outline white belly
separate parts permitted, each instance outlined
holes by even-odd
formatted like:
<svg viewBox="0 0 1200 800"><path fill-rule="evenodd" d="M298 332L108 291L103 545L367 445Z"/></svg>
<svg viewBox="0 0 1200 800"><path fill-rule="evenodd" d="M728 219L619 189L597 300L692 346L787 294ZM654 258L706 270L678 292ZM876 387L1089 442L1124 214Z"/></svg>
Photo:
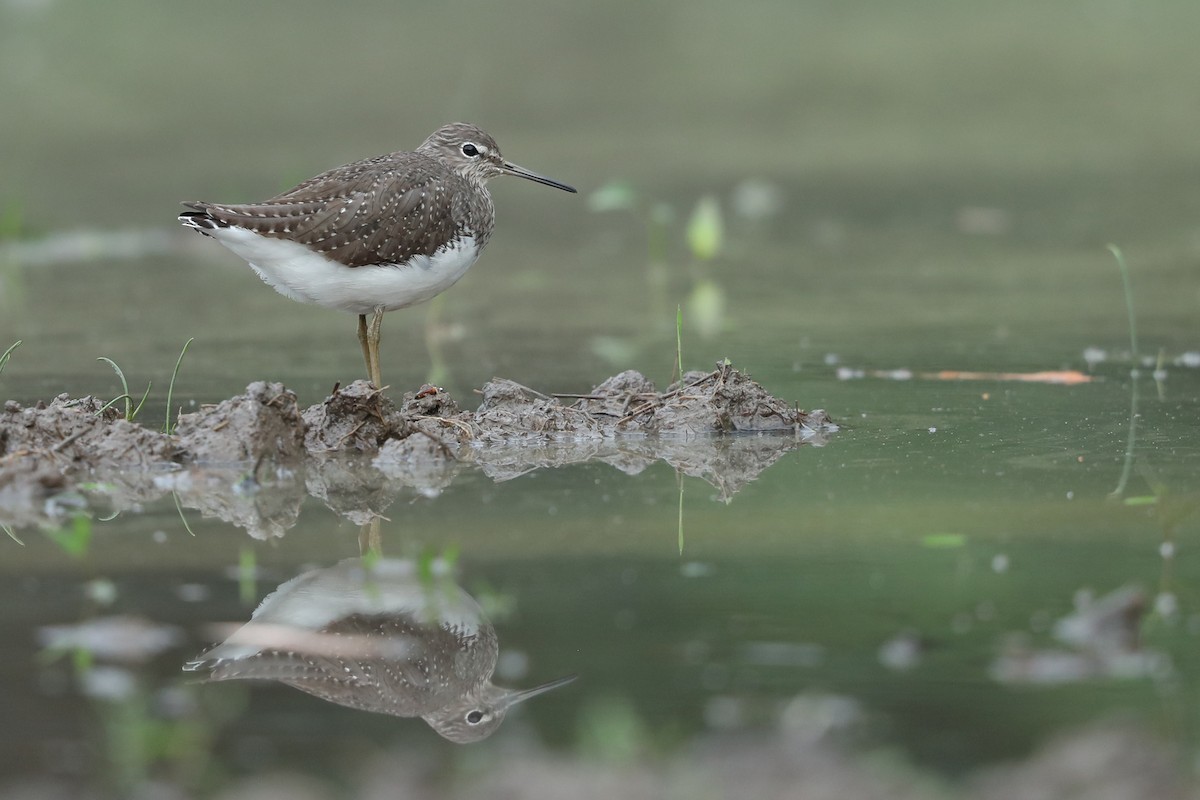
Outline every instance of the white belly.
<svg viewBox="0 0 1200 800"><path fill-rule="evenodd" d="M464 238L430 256L416 256L403 265L389 265L346 267L296 242L266 237L241 228L229 227L206 231L210 236L247 261L263 281L285 296L297 301L358 314L369 314L378 309L389 311L428 301L461 279L477 258L479 251L473 238Z"/></svg>

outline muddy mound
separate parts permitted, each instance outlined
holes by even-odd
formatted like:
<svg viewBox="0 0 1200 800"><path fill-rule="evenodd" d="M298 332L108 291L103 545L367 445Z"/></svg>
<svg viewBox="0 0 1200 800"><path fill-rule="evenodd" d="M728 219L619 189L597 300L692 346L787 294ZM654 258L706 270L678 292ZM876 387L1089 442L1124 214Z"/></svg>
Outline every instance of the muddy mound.
<svg viewBox="0 0 1200 800"><path fill-rule="evenodd" d="M653 383L636 371L626 371L601 383L588 395L579 399L575 407L597 420L609 432L683 436L735 432L791 431L817 421L809 419L809 415L773 396L744 373L723 362L710 372L691 371L661 394L656 391Z"/></svg>
<svg viewBox="0 0 1200 800"><path fill-rule="evenodd" d="M256 461L269 457L279 460L296 460L304 456L306 425L299 412L295 394L279 383L260 382L251 383L244 393L215 405L202 407L198 412L181 415L176 430L179 445L189 462L214 464Z"/></svg>
<svg viewBox="0 0 1200 800"><path fill-rule="evenodd" d="M12 401L6 402L0 416L0 451L6 458L21 454L28 454L49 460L62 472L78 469L117 467L142 468L175 460L179 450L170 436L124 420L114 407L105 408L99 400L90 396L73 400L63 393L47 405L41 403L25 408Z"/></svg>
<svg viewBox="0 0 1200 800"><path fill-rule="evenodd" d="M11 400L0 413L0 521L10 525L57 524L74 509L99 503L114 511L138 506L171 491L182 506L232 522L263 538L275 537L294 524L304 495L315 497L338 514L361 524L379 516L404 490L435 496L465 467L474 467L498 482L538 469L599 460L633 475L660 460L712 484L726 500L788 450L801 444L819 445L837 428L822 411L804 412L769 394L763 387L725 361L709 372L691 372L661 393L643 374L628 370L601 382L586 395L549 395L497 377L482 388L482 402L475 412L463 411L445 391L429 385L404 396L399 407L365 381L356 381L301 412L295 394L278 383L252 382L243 394L181 416L173 436L131 423L93 397L72 400L66 396L25 409ZM783 434L774 436L737 436L746 432Z"/></svg>
<svg viewBox="0 0 1200 800"><path fill-rule="evenodd" d="M406 433L407 425L390 400L364 380L358 380L343 388L337 387L322 403L311 406L302 413L307 432L304 437L304 446L310 455L317 456L348 452L373 453L389 438L402 438Z"/></svg>

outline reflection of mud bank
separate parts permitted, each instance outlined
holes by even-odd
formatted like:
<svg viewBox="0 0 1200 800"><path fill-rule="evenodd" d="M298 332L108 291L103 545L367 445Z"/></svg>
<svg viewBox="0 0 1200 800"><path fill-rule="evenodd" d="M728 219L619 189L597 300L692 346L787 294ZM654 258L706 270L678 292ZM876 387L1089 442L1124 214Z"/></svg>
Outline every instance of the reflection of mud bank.
<svg viewBox="0 0 1200 800"><path fill-rule="evenodd" d="M710 373L692 372L662 393L638 372L626 371L603 382L587 395L556 398L500 378L485 384L477 411L462 411L446 392L430 387L406 395L398 408L383 394L360 380L301 412L293 393L279 384L253 383L244 394L180 417L174 436L130 423L92 397L73 399L63 396L27 409L9 400L0 414L0 522L20 526L55 522L71 499L68 489L96 491L118 509L174 491L184 503L267 535L294 522L299 498L312 493L341 513L371 517L406 487L433 494L448 484L463 465L475 465L498 481L536 469L597 459L634 475L661 458L686 474L708 479L726 499L797 443L820 443L824 435L837 429L823 411L803 412L772 395L735 368L723 363ZM268 497L259 491L266 486L279 489Z"/></svg>

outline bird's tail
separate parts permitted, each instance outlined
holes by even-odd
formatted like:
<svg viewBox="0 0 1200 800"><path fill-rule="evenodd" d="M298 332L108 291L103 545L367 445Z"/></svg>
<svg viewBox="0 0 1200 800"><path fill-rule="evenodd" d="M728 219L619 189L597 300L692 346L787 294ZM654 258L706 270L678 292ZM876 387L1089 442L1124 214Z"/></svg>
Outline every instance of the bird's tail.
<svg viewBox="0 0 1200 800"><path fill-rule="evenodd" d="M182 204L190 210L179 214L178 219L181 224L202 234L209 235L207 231L229 226L209 213L209 204L200 202L186 202Z"/></svg>

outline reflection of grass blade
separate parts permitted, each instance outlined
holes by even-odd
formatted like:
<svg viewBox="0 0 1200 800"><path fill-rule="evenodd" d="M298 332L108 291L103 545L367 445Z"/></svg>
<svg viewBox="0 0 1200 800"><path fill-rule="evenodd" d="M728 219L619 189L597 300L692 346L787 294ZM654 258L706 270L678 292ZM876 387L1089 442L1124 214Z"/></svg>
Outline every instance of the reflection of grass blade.
<svg viewBox="0 0 1200 800"><path fill-rule="evenodd" d="M177 492L172 491L172 497L174 501L177 512L185 529L191 536L195 537L195 533L191 528L184 514L179 497Z"/></svg>
<svg viewBox="0 0 1200 800"><path fill-rule="evenodd" d="M683 475L679 474L678 511L678 545L679 555L682 556L684 548L684 537L683 514L684 503L683 484Z"/></svg>
<svg viewBox="0 0 1200 800"><path fill-rule="evenodd" d="M239 597L243 605L252 605L257 595L256 581L257 577L257 564L256 553L253 548L244 546L241 550L239 556L238 573Z"/></svg>
<svg viewBox="0 0 1200 800"><path fill-rule="evenodd" d="M168 388L166 406L164 430L168 435L172 433L171 417L172 413L172 400L174 387L181 363L190 345L194 341L194 337L190 337L185 343L180 353L174 368Z"/></svg>
<svg viewBox="0 0 1200 800"><path fill-rule="evenodd" d="M2 373L5 365L9 361L14 350L22 344L22 340L17 340L0 355L0 373Z"/></svg>
<svg viewBox="0 0 1200 800"><path fill-rule="evenodd" d="M14 541L23 547L25 544L15 533L11 527L0 522L0 528Z"/></svg>

